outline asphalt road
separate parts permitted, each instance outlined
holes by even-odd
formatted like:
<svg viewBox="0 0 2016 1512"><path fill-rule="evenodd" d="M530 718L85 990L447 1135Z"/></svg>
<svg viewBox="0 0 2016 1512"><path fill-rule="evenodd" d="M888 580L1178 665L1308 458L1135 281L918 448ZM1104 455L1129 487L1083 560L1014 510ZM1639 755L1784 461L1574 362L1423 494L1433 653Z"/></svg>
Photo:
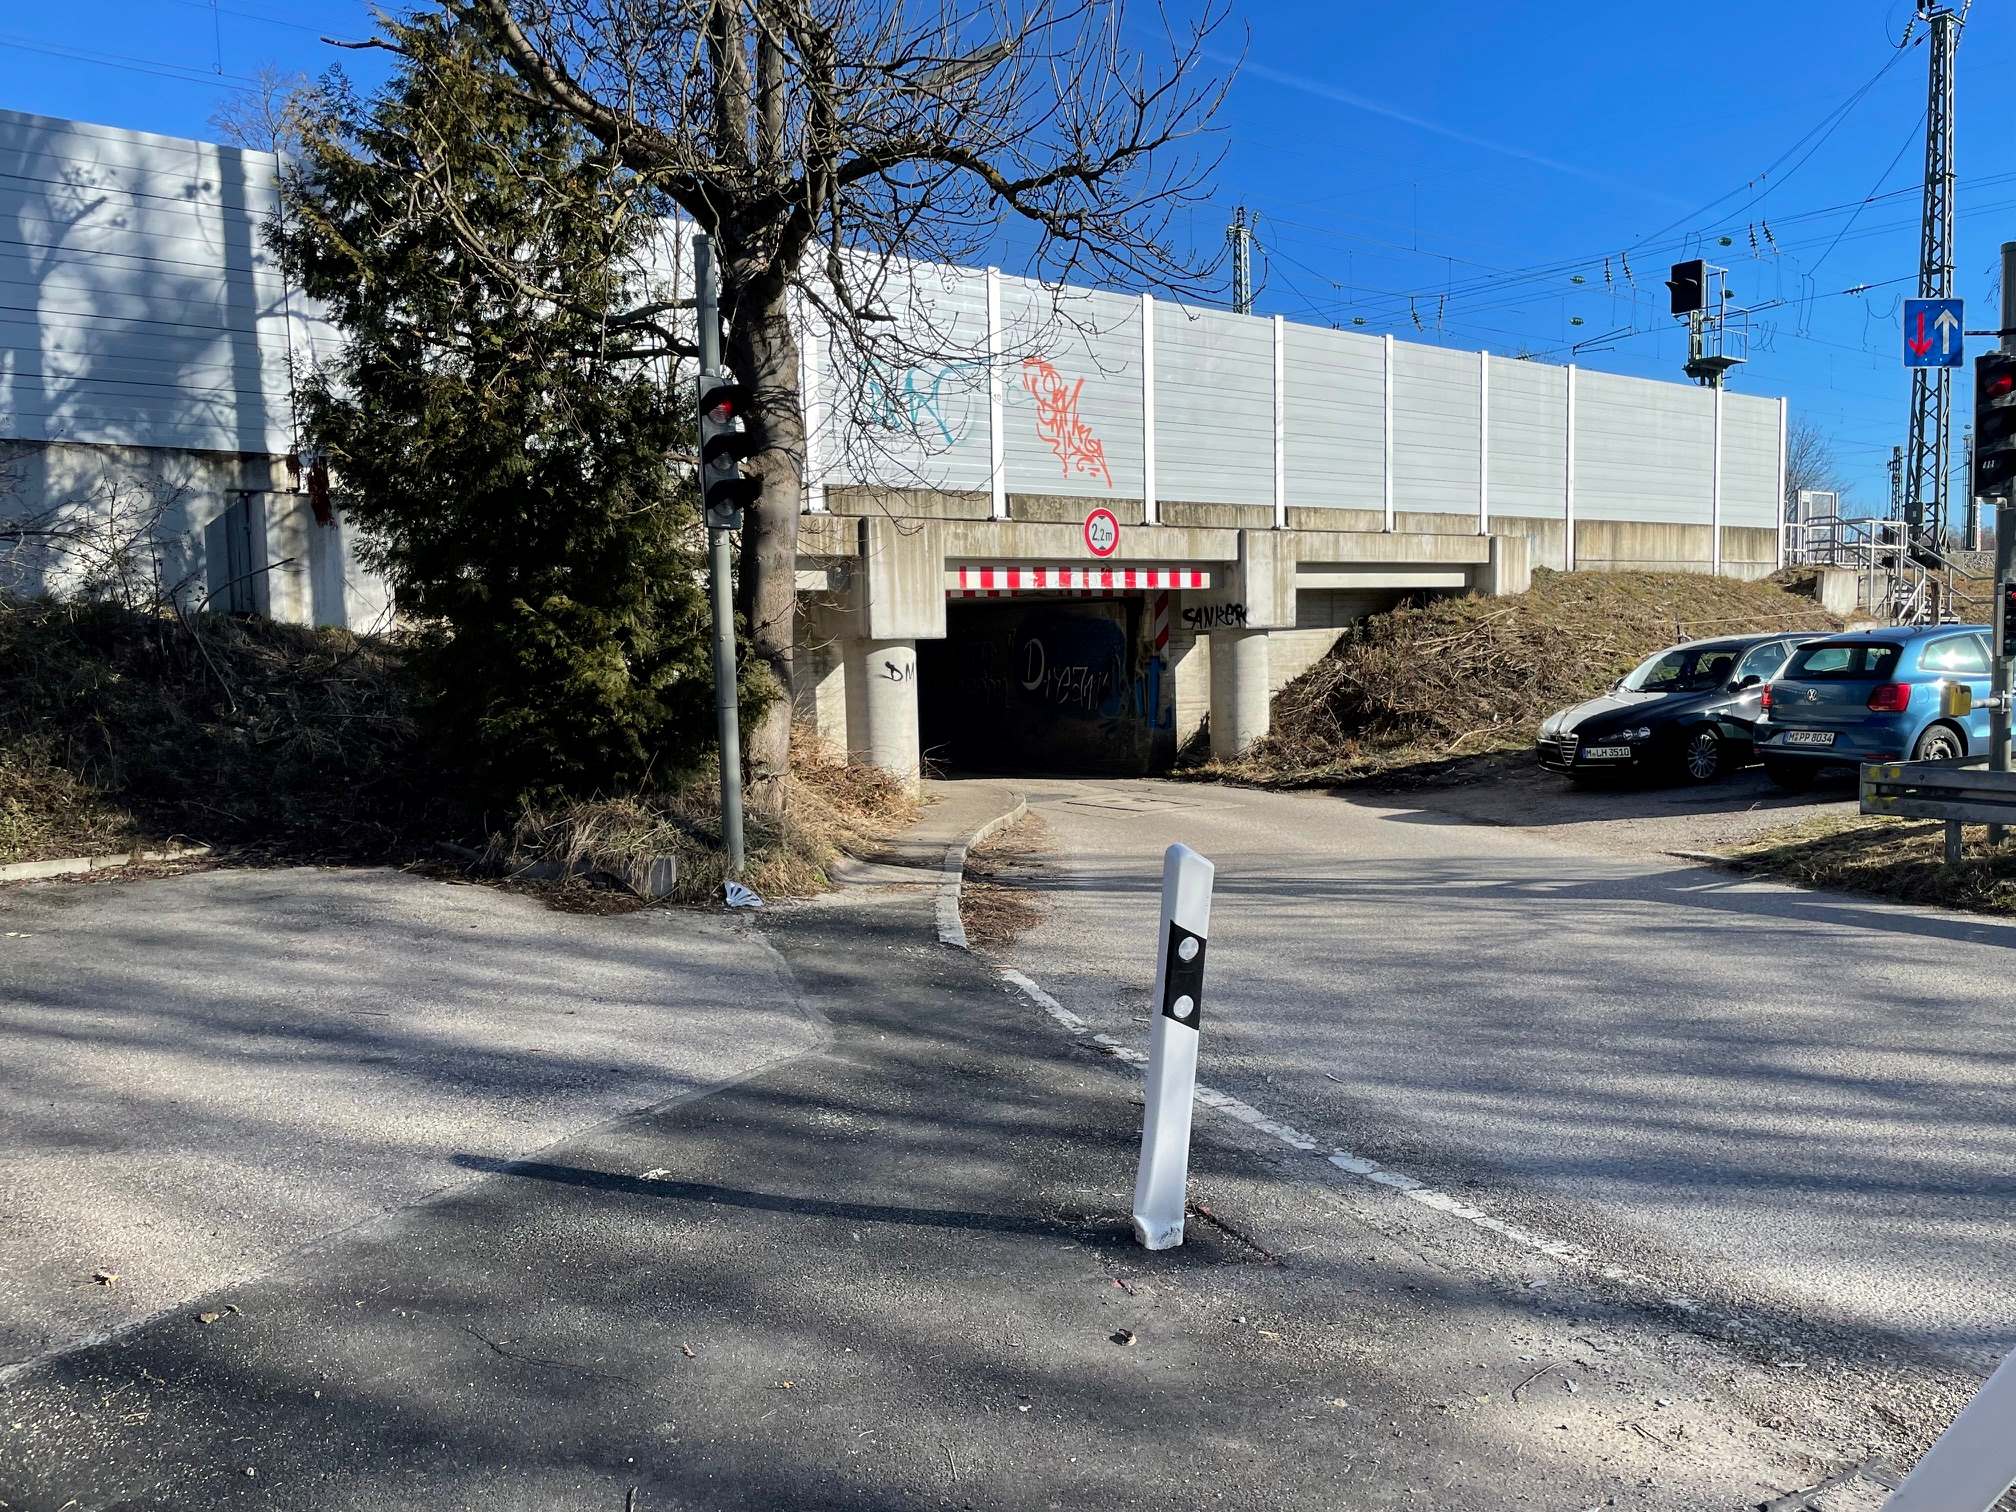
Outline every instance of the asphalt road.
<svg viewBox="0 0 2016 1512"><path fill-rule="evenodd" d="M427 1162L467 1178L118 1337L56 1356L0 1385L0 1507L138 1512L410 1512L413 1508L596 1512L1188 1509L1734 1512L1812 1484L1868 1452L1861 1435L1808 1408L1806 1386L1608 1307L1456 1274L1414 1242L1401 1196L1305 1181L1279 1145L1227 1119L1199 1126L1190 1169L1208 1201L1177 1250L1141 1251L1127 1224L1142 1084L1132 1066L1066 1035L981 960L938 943L935 891L945 847L1006 803L978 783L934 806L873 882L811 905L773 908L727 932L692 914L634 921L641 937L700 935L708 948L771 942L789 966L778 1005L821 1020L819 1043L697 1097L588 1129L525 1160L494 1159L475 1138ZM588 946L643 961L643 943L552 915L543 957L585 971ZM717 1072L754 1046L695 1045ZM443 970L468 971L468 953L431 934ZM1858 1500L1829 1499L1827 1512L1874 1512L1870 1485ZM722 1014L757 1031L761 1014L746 1002ZM542 947L533 929L511 947L520 962Z"/></svg>
<svg viewBox="0 0 2016 1512"><path fill-rule="evenodd" d="M760 939L714 920L657 911L606 919L557 913L531 898L378 870L221 871L139 883L33 884L0 889L0 1383L33 1357L129 1326L195 1295L290 1262L334 1234L478 1179L471 1161L517 1158L610 1120L717 1084L816 1045L824 1033L785 990L782 964Z"/></svg>
<svg viewBox="0 0 2016 1512"><path fill-rule="evenodd" d="M1217 862L1202 1077L1278 1119L1579 1251L1576 1271L1721 1320L1789 1356L1910 1361L1976 1375L2016 1343L2016 1269L2008 1264L2016 1197L2016 1047L2009 988L2016 926L1743 880L1558 824L1531 831L1385 802L1148 782L1033 781L1030 805L1046 824L1048 917L1008 951L1010 959L1099 1029L1138 1034L1144 1018L1161 850L1180 838Z"/></svg>

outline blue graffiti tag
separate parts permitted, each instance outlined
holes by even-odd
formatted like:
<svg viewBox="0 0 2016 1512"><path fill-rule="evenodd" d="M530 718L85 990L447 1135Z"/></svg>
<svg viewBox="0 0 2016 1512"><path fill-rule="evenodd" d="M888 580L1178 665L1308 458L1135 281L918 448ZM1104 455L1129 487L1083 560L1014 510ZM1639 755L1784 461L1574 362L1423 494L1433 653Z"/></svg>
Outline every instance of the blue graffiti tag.
<svg viewBox="0 0 2016 1512"><path fill-rule="evenodd" d="M938 441L947 447L958 443L970 423L971 396L968 375L985 370L984 363L956 362L934 367L911 367L898 374L887 368L871 365L864 376L866 418L880 428L892 431L910 431L923 440L930 440L928 431L935 429ZM956 414L948 414L947 383L953 384L953 398L967 401Z"/></svg>

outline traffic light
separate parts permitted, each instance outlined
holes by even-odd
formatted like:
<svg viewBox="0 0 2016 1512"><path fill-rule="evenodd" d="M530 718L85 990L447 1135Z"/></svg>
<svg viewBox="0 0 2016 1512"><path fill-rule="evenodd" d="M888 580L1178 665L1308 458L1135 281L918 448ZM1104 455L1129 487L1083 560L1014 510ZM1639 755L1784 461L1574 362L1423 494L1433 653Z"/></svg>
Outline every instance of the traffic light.
<svg viewBox="0 0 2016 1512"><path fill-rule="evenodd" d="M1671 294L1671 312L1675 317L1701 311L1705 308L1708 276L1705 260L1697 259L1673 264L1667 286Z"/></svg>
<svg viewBox="0 0 2016 1512"><path fill-rule="evenodd" d="M2016 580L2001 584L2001 602L2004 656L2016 655Z"/></svg>
<svg viewBox="0 0 2016 1512"><path fill-rule="evenodd" d="M700 473L706 522L710 529L740 529L744 509L756 501L761 491L761 479L743 477L739 465L757 449L756 439L738 426L749 405L748 391L720 370L704 370L699 374L698 395L700 441Z"/></svg>
<svg viewBox="0 0 2016 1512"><path fill-rule="evenodd" d="M1976 497L1990 494L2016 478L2016 354L1995 350L1978 355L1975 366L1975 434L1972 494Z"/></svg>

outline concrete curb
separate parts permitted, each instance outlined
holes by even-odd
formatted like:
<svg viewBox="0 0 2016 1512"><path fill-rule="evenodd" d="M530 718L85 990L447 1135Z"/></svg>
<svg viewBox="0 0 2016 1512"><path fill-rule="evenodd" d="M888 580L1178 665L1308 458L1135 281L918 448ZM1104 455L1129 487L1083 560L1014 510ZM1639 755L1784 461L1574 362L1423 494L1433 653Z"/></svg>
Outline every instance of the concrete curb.
<svg viewBox="0 0 2016 1512"><path fill-rule="evenodd" d="M971 949L960 915L960 903L964 867L970 850L1008 826L1017 822L1027 814L1027 796L1017 795L1014 803L1008 810L983 824L964 839L947 847L943 864L943 876L938 886L936 902L938 939L941 944L964 950Z"/></svg>
<svg viewBox="0 0 2016 1512"><path fill-rule="evenodd" d="M33 880L119 869L131 864L192 859L210 854L211 849L207 844L188 847L156 851L137 850L119 854L10 863L0 866L0 882Z"/></svg>

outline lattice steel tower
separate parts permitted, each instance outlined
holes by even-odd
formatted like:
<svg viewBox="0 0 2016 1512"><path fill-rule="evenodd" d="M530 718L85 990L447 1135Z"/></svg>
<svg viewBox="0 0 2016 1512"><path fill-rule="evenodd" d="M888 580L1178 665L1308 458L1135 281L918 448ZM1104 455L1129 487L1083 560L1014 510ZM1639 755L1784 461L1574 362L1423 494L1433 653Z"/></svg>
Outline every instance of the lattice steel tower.
<svg viewBox="0 0 2016 1512"><path fill-rule="evenodd" d="M1918 14L1930 30L1929 80L1921 244L1918 295L1925 298L1951 297L1954 272L1954 56L1964 15L1938 5L1923 7ZM1951 369L1916 368L1911 372L1911 405L1903 499L1910 553L1920 561L1943 549L1950 485Z"/></svg>
<svg viewBox="0 0 2016 1512"><path fill-rule="evenodd" d="M1253 310L1253 295L1251 277L1251 251L1252 231L1246 207L1240 206L1235 209L1233 221L1227 230L1227 239L1231 249L1233 289L1233 308L1235 312L1250 314Z"/></svg>

